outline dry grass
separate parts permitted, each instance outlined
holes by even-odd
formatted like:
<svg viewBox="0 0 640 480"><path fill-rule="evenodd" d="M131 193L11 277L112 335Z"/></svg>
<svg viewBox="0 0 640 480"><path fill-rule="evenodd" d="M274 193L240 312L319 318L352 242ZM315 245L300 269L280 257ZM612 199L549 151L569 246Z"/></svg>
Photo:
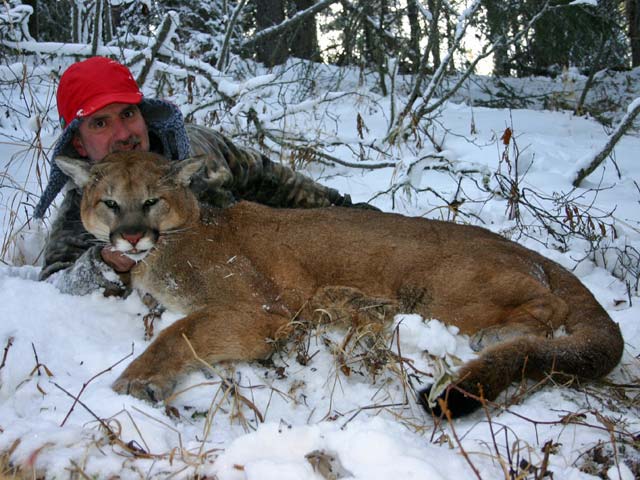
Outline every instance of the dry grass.
<svg viewBox="0 0 640 480"><path fill-rule="evenodd" d="M18 446L20 442L16 441L8 451L4 452L0 455L0 480L33 480L43 478L42 476L38 476L34 470L26 466L24 467L19 467L11 463L10 459L12 454Z"/></svg>
<svg viewBox="0 0 640 480"><path fill-rule="evenodd" d="M522 439L506 424L514 415L537 431L541 427L558 426L560 431L572 425L604 432L609 439L587 447L575 459L575 466L586 473L605 478L610 468L623 463L637 476L640 472L640 435L630 429L630 418L637 418L640 404L640 381L629 372L640 372L639 365L632 365L621 373L629 380L624 384L601 382L582 384L569 377L560 386L547 379L534 384L524 381L500 402L486 403L483 417L475 424L449 423L440 419L426 420L409 406L415 403L412 383L420 376L429 374L417 370L413 361L402 354L398 329L393 327L384 308L366 303L357 312L356 322L343 311L319 309L311 321L294 320L289 327L291 334L287 341L279 341L273 361L254 367L268 372L271 378L285 378L289 369L313 368L315 355L321 350L333 358L334 366L326 384L335 386L352 376L375 387L378 392L369 404L337 416L330 400L325 419L339 421L343 428L358 416L386 414L411 430L424 435L425 442L448 445L461 453L478 479L482 478L474 463L479 458L477 449L467 452L465 437L479 425L489 425L491 434L486 437L483 457L490 456L501 468L505 480L540 480L552 477L553 471L549 466L561 445L560 433L557 439L532 444ZM110 449L125 458L123 468L131 469L137 459L170 460L183 466L183 473L194 479L204 479L198 475L199 469L215 461L219 451L208 447L216 420L240 425L246 431L253 430L268 417L271 401L278 397L289 403L297 402L306 386L293 378L288 381L289 391L281 391L268 384L251 384L237 376L234 364L208 365L194 353L212 378L208 381L188 388L214 387L208 410L199 412L183 407L174 407L170 398L165 413L152 417L140 410L122 411L109 419L95 419L106 434L96 441L95 447L101 450ZM518 415L512 407L539 389L555 387L578 393L583 400L580 409L558 413L557 420L544 422ZM141 414L174 434L177 439L175 447L169 452L151 452L131 413ZM186 449L179 430L172 425L173 421L199 421L204 418L200 446ZM0 480L38 478L27 466L16 467L7 461L17 444L2 457L2 475ZM123 436L120 423L125 420L134 425L142 439L139 443ZM79 464L69 462L68 478L90 478ZM386 390L393 387L401 392L401 401L392 401ZM80 400L82 389L77 393L77 408L90 409ZM255 392L270 389L269 401ZM313 455L308 461L319 463L317 456ZM140 479L148 474L140 471ZM175 399L185 392L176 392ZM152 478L164 478L159 473Z"/></svg>

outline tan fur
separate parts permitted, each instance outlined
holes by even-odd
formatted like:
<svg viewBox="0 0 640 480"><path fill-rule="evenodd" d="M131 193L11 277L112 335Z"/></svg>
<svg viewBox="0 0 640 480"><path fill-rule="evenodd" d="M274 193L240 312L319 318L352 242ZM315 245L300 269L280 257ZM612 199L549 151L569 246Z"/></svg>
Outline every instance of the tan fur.
<svg viewBox="0 0 640 480"><path fill-rule="evenodd" d="M160 230L159 240L149 255L131 271L134 288L150 294L167 307L180 310L187 316L165 330L125 371L113 386L117 391L159 401L171 393L179 376L198 366L182 335L187 336L198 354L209 362L263 358L271 353L267 338L274 338L299 310L306 314L327 301L344 307L368 298L385 299L389 313L410 311L459 327L483 353L460 369L459 386L477 395L481 387L485 397L493 400L509 383L523 376L538 377L556 370L593 379L608 373L618 363L624 345L618 327L579 280L554 262L482 228L371 211L339 208L313 209L274 209L247 202L210 213L207 223L199 222L197 205L184 181L194 169L194 163L181 169L182 182L172 182L168 163L156 155L137 152L114 154L93 169L84 190L81 219L89 231L104 239L125 224L129 229L136 225L142 233ZM117 215L100 203L107 194L123 205ZM142 206L149 197L162 200L145 212ZM72 176L75 168L60 164ZM553 336L563 326L566 336Z"/></svg>

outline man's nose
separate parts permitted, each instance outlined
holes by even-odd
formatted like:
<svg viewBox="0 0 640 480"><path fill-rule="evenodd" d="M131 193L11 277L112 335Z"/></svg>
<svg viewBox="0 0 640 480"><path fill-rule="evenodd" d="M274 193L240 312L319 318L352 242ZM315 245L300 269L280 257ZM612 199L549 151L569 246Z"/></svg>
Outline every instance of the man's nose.
<svg viewBox="0 0 640 480"><path fill-rule="evenodd" d="M113 139L116 141L124 141L128 140L131 135L130 129L126 123L120 119L118 119L113 122Z"/></svg>

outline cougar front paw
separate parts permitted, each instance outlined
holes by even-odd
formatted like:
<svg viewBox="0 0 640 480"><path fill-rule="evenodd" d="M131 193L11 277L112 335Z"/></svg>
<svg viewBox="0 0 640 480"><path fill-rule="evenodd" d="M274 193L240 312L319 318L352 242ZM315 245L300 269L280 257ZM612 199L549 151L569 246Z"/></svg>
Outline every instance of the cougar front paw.
<svg viewBox="0 0 640 480"><path fill-rule="evenodd" d="M157 375L145 378L136 378L128 375L126 370L112 385L113 390L121 394L128 394L143 400L153 403L159 402L165 400L173 392L175 385L175 381Z"/></svg>

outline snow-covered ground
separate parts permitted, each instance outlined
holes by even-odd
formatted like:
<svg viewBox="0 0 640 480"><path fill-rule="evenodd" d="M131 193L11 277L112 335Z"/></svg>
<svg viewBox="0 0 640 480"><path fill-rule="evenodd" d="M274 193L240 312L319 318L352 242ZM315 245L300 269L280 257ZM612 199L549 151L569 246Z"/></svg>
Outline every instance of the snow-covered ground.
<svg viewBox="0 0 640 480"><path fill-rule="evenodd" d="M604 145L608 132L596 121L559 111L487 109L451 103L425 127L441 148L437 151L424 135L382 152L391 103L358 84L356 73L342 83L340 90L357 92L330 101L301 103L304 99L290 93L287 113L275 102L285 87L264 76L224 87L233 94L253 88L217 126L241 140L248 124L237 119L252 106L266 127L282 125L293 135L316 136L330 154L345 162L357 162L360 151L367 155L365 163L391 162L395 167L368 169L314 162L298 165L306 174L353 197L354 201L370 201L382 209L408 215L453 219L454 213L445 203L464 199L455 220L479 224L513 238L574 270L621 327L627 346L621 363L606 380L632 388L616 388L597 383L569 386L546 383L506 408L477 413L451 423L436 423L416 405L412 392L390 364L375 376L356 364L346 376L327 347L345 334L338 329L327 329L310 336L309 354L315 354L307 366L296 362L295 354L275 356L274 365L251 363L219 365L214 372L192 374L179 387L170 409L114 393L109 387L130 360L148 345L142 318L147 311L136 294L124 299L104 298L100 292L80 298L59 293L51 284L37 282L37 266L0 266L0 351L5 353L0 370L0 452L12 451L12 462L63 479L75 470L97 478L188 478L197 474L222 480L355 478L364 480L383 479L540 478L533 472L544 464L556 479L588 479L602 473L613 479L631 480L638 472L640 456L637 443L640 420L636 388L640 374L640 301L612 274L620 249L640 251L640 139L636 133L624 137L615 150L615 164L609 159L572 194L571 212L600 233L598 216L604 227L607 252L597 263L585 258L586 240L575 238L559 251L560 242L530 230L530 236L518 235L517 223L506 219L506 199L490 193L499 187L493 171L507 172L508 166L500 161L506 147L513 167L517 152L501 143L508 126L519 149L518 164L520 187L531 201L552 210L554 194L569 193L578 162L593 155ZM3 239L20 226L34 199L20 192L39 193L36 149L29 146L36 138L47 152L58 134L51 105L52 87L47 77L34 77L29 89L3 84L0 97L8 106L0 121L0 153L5 174L0 191ZM434 320L408 315L396 317L401 353L423 371L434 370L433 357L444 357L448 363L473 356L464 338ZM30 224L21 241L26 257L36 255L42 238L37 225ZM267 139L272 157L288 163L291 157ZM168 311L156 325L155 334L180 316ZM177 93L173 99L188 113L194 109ZM534 224L532 214L522 207L522 224ZM211 118L202 110L193 115L199 123ZM521 386L515 386L500 401L510 400ZM322 91L308 91L309 98L322 98ZM566 225L570 215L560 206ZM5 260L18 257L8 250ZM462 177L451 172L472 171Z"/></svg>

